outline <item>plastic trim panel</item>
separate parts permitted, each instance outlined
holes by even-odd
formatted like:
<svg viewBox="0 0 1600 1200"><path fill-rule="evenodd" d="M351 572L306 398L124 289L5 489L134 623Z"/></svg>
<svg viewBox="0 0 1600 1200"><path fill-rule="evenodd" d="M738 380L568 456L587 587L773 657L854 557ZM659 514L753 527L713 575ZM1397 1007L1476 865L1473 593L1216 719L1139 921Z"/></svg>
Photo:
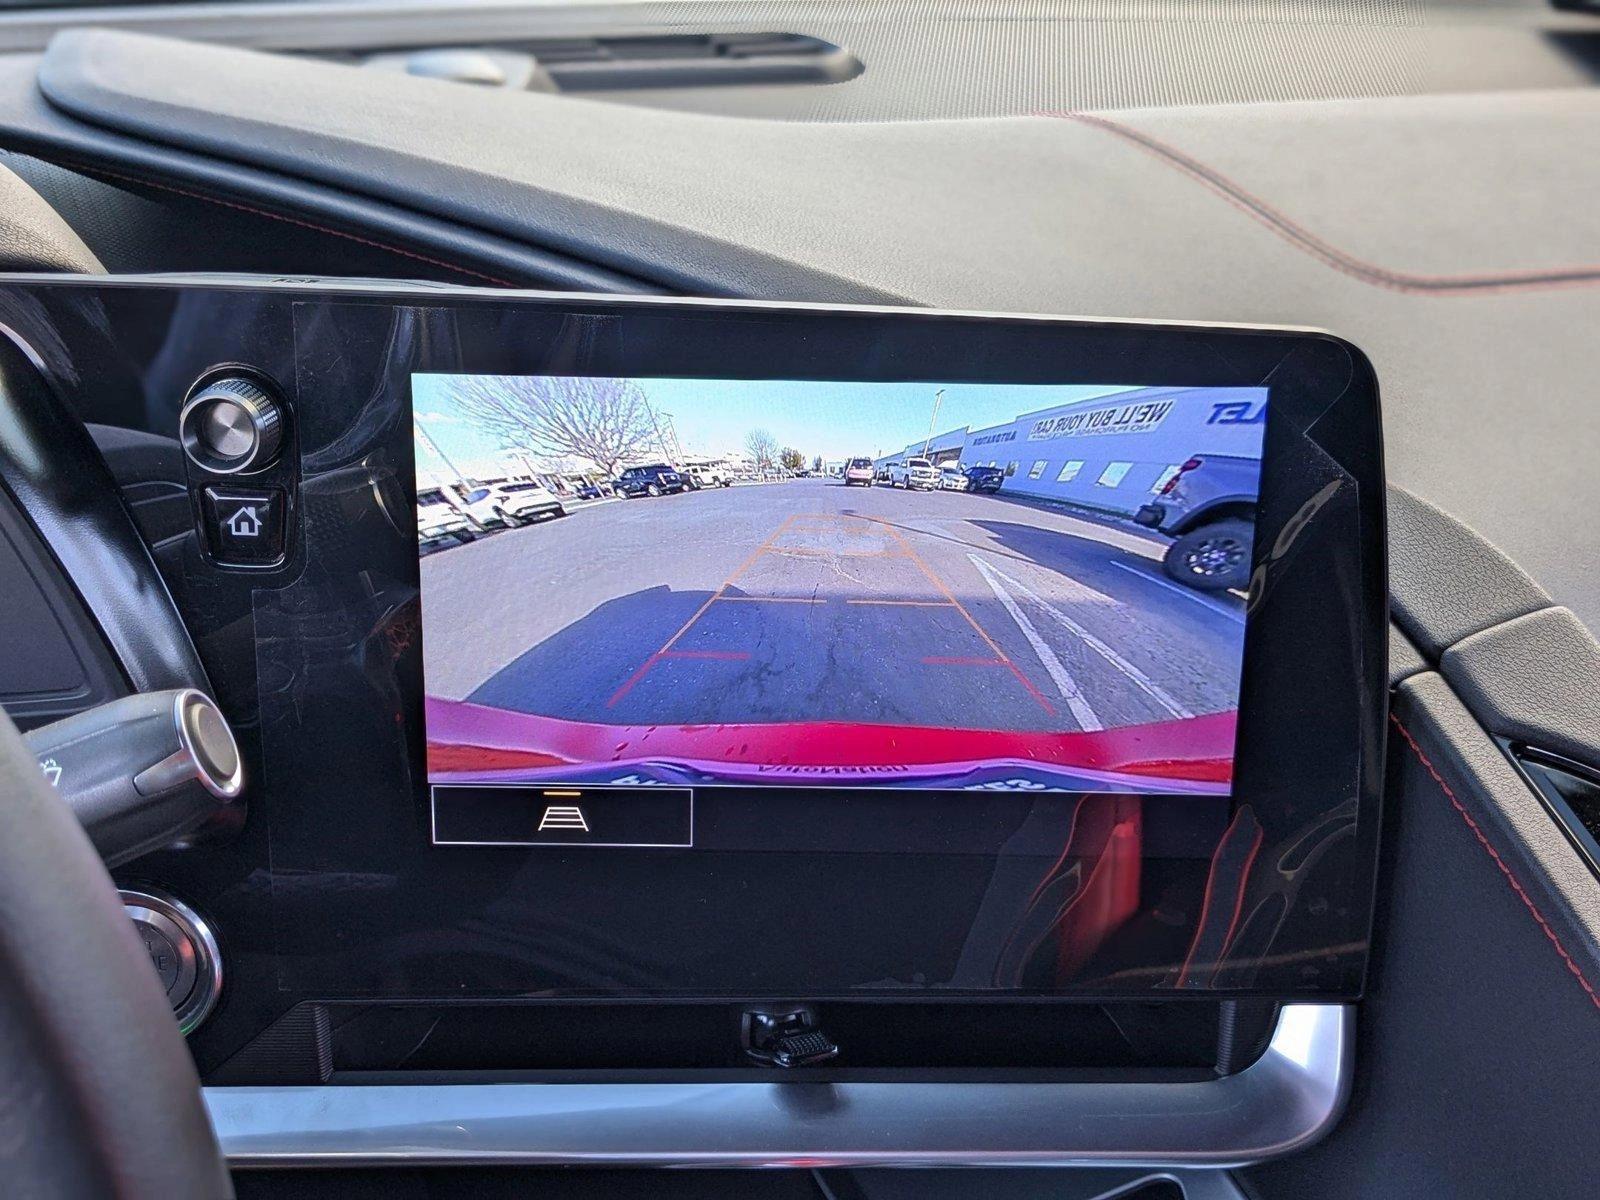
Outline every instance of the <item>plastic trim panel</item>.
<svg viewBox="0 0 1600 1200"><path fill-rule="evenodd" d="M573 1083L207 1088L204 1096L224 1154L233 1168L407 1164L613 1164L679 1166L1030 1166L1233 1167L1278 1157L1314 1143L1336 1123L1349 1094L1353 1069L1354 1011L1349 1005L1286 1005L1263 1057L1238 1074L1212 1081L1175 1083L972 1084L968 1083Z"/></svg>

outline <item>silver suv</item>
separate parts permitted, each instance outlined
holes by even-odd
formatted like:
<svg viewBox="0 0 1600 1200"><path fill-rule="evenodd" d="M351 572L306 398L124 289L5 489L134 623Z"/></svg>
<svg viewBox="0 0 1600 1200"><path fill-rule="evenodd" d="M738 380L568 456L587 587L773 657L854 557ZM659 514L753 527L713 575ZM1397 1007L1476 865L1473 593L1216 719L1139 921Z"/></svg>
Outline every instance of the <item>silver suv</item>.
<svg viewBox="0 0 1600 1200"><path fill-rule="evenodd" d="M1260 482L1260 459L1209 454L1189 458L1162 488L1156 501L1141 507L1134 515L1135 522L1174 537L1163 558L1165 570L1173 580L1198 589L1215 591L1247 588L1251 571L1254 527Z"/></svg>

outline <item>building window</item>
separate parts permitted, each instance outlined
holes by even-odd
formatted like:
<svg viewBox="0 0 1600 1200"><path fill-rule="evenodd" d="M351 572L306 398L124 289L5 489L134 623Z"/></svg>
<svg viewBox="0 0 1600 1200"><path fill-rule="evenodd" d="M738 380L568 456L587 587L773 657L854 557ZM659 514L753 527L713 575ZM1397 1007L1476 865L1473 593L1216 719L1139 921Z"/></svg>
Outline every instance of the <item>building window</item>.
<svg viewBox="0 0 1600 1200"><path fill-rule="evenodd" d="M1005 470L1005 477L1011 477L1016 474L1019 464L1017 461L1010 461Z"/></svg>
<svg viewBox="0 0 1600 1200"><path fill-rule="evenodd" d="M1159 494L1166 484L1179 474L1181 467L1177 465L1168 465L1159 474L1149 490L1153 494Z"/></svg>
<svg viewBox="0 0 1600 1200"><path fill-rule="evenodd" d="M1070 460L1063 466L1057 477L1057 482L1071 482L1077 477L1085 464L1083 460Z"/></svg>
<svg viewBox="0 0 1600 1200"><path fill-rule="evenodd" d="M1097 486L1115 488L1119 486L1133 465L1131 462L1110 462L1096 480Z"/></svg>
<svg viewBox="0 0 1600 1200"><path fill-rule="evenodd" d="M1028 475L1029 479L1037 480L1041 478L1047 465L1047 460L1036 460L1032 465Z"/></svg>

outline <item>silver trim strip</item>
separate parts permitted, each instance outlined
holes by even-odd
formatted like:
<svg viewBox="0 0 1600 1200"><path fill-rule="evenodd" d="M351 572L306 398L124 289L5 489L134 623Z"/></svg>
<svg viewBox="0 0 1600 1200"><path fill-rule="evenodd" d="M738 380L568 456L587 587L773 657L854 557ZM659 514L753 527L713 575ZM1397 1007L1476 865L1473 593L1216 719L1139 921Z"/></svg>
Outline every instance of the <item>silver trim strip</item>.
<svg viewBox="0 0 1600 1200"><path fill-rule="evenodd" d="M1286 1005L1263 1058L1237 1075L1212 1081L1177 1083L582 1083L206 1088L204 1097L230 1167L456 1164L614 1164L692 1166L1034 1166L1237 1167L1290 1153L1319 1139L1336 1123L1351 1088L1355 1012L1349 1005Z"/></svg>

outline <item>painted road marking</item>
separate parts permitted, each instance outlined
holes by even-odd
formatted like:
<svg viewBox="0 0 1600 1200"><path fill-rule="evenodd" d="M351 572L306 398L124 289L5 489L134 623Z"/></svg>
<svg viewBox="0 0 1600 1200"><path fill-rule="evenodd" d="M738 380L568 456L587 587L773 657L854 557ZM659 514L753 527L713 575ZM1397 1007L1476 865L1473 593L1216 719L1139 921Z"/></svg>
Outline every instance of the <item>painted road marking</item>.
<svg viewBox="0 0 1600 1200"><path fill-rule="evenodd" d="M947 601L953 605L996 657L1004 663L1022 686L1047 713L1054 715L1055 710L1045 696L1007 655L931 568L893 524L880 518L863 516L860 519L874 522L886 529L890 536L901 545L907 555Z"/></svg>
<svg viewBox="0 0 1600 1200"><path fill-rule="evenodd" d="M902 552L891 550L869 551L840 551L822 550L806 547L785 545L772 548L767 553L779 557L828 559L848 558L853 559L888 558L906 557Z"/></svg>
<svg viewBox="0 0 1600 1200"><path fill-rule="evenodd" d="M794 522L792 515L758 545L724 580L718 587L660 648L649 657L607 700L606 707L611 708L624 698L643 677L671 651L673 647L684 635L719 599L723 599L727 590L762 554L767 552L782 533Z"/></svg>
<svg viewBox="0 0 1600 1200"><path fill-rule="evenodd" d="M1104 725L1060 659L1024 614L1014 598L1003 587L995 570L976 555L968 554L969 558L1028 641L1063 697L1075 719L1084 731L1091 732L1102 730Z"/></svg>
<svg viewBox="0 0 1600 1200"><path fill-rule="evenodd" d="M1108 560L1111 565L1177 594L1218 614L1240 623L1245 621L1245 614L1214 601L1203 593L1147 571L1136 565L1112 559Z"/></svg>
<svg viewBox="0 0 1600 1200"><path fill-rule="evenodd" d="M953 602L946 600L873 599L846 599L846 604L857 605L931 607L957 607Z"/></svg>
<svg viewBox="0 0 1600 1200"><path fill-rule="evenodd" d="M1016 591L1042 608L1095 652L1175 717L1186 718L1195 715L1153 681L1143 672L1072 618L1015 579L973 555L968 556L982 570L987 569L1013 587ZM1069 581L1091 592L1075 580Z"/></svg>

